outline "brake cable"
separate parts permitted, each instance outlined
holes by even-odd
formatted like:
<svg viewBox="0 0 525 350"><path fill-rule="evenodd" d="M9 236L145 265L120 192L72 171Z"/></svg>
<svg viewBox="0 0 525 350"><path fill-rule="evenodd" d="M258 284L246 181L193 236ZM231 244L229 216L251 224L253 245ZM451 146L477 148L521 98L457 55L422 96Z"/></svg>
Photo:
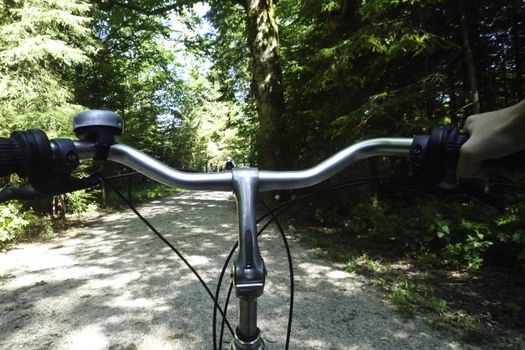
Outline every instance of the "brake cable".
<svg viewBox="0 0 525 350"><path fill-rule="evenodd" d="M124 196L121 192L102 175L99 176L102 182L114 191L117 195L133 212L152 232L176 254L191 271L197 278L208 294L212 298L215 307L217 307L225 319L226 316L223 311L218 304L218 300L214 299L213 295L211 291L200 275L195 269L181 253L145 218L140 214L137 210ZM226 318L226 324L233 335L233 330Z"/></svg>
<svg viewBox="0 0 525 350"><path fill-rule="evenodd" d="M421 186L416 186L412 176L392 176L380 178L365 178L330 184L296 198L292 199L273 208L268 208L264 202L260 202L267 208L267 213L257 219L257 224L269 215L271 217L258 232L258 238L272 222L276 222L280 230L282 229L277 217L283 214L294 206L315 195L322 194L341 189L371 184L375 183L380 184L390 184L408 190L423 191L425 188L427 193L430 188L446 193L451 192L458 194L462 193L485 204L500 210L500 204L494 200L494 197L483 194L475 193L472 189L463 187L451 188L427 185ZM226 260L222 270L216 290L216 297L218 300L220 288L225 272L234 253L238 246L237 242L232 248ZM288 328L286 348L288 347L291 330L291 321L293 306L293 297L291 294L291 301ZM227 315L227 309L233 286L233 282L230 283L224 309L224 315ZM221 326L221 330L219 343L222 347L222 342L225 320L223 320ZM217 311L214 307L213 321L215 325ZM281 235L286 239L283 232ZM289 258L289 265L291 262L291 258Z"/></svg>
<svg viewBox="0 0 525 350"><path fill-rule="evenodd" d="M349 182L330 184L314 191L293 199L271 209L263 203L268 212L256 220L258 223L268 216L272 216L259 231L257 236L259 237L272 222L276 222L285 243L285 248L289 255L289 248L284 231L277 218L279 216L297 204L312 196L320 193L327 192L343 188L358 186L393 179L391 176L387 178L369 178L347 181ZM216 289L215 299L218 300L220 292L221 284L232 257L238 246L238 241L232 248L223 266ZM290 295L289 319L287 329L287 334L286 349L288 349L291 331L291 327L293 307L293 295ZM233 286L233 282L230 283L224 309L224 315L227 315L227 307ZM222 346L222 342L224 325L224 319L221 328L221 332L219 340L219 350ZM291 253L288 257L289 268L291 272L291 278L293 278L293 270L291 266ZM214 329L216 322L217 310L214 306L213 319ZM214 339L214 345L216 342L215 328L213 333ZM291 291L293 291L293 280L291 280Z"/></svg>
<svg viewBox="0 0 525 350"><path fill-rule="evenodd" d="M227 309L233 285L231 282L224 309L220 308L218 296L220 292L220 286L230 260L239 243L236 243L232 249L222 270L215 296L213 296L212 292L199 274L195 269L179 251L145 218L139 212L111 182L99 173L100 180L117 194L117 195L148 228L165 244L175 253L197 278L208 294L214 303L213 323L214 349L216 349L216 321L217 309L222 316L221 331L219 345L219 349L222 348L222 342L224 327L225 323L231 333L233 334L233 330L227 318ZM286 349L288 348L291 332L291 325L293 313L293 295L294 289L292 260L288 242L282 226L278 220L277 217L297 203L319 192L341 188L341 184L337 184L337 186L331 185L326 186L321 189L290 201L286 203L286 207L275 215L276 210L284 206L280 206L271 210L265 203L261 202L268 212L268 213L256 221L259 222L269 215L272 217L258 233L259 237L271 222L276 222L282 237L287 253L288 262L291 281L290 288L290 304L287 331ZM355 181L343 185L348 187L370 183L372 179Z"/></svg>
<svg viewBox="0 0 525 350"><path fill-rule="evenodd" d="M281 224L275 215L267 205L264 201L260 200L260 202L271 216L271 220L274 221L278 228L284 244L286 252L288 263L290 283L290 290L289 313L285 349L287 350L289 346L290 339L293 314L294 298L295 285L294 284L294 278L293 265L292 258L287 238Z"/></svg>

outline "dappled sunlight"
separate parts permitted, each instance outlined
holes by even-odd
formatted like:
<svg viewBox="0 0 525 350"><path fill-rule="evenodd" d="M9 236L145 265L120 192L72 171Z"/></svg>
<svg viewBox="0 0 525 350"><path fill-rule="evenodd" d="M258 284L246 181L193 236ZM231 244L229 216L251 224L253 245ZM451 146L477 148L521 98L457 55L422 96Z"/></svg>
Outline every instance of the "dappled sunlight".
<svg viewBox="0 0 525 350"><path fill-rule="evenodd" d="M347 272L339 270L333 270L326 273L326 275L327 277L333 279L343 279L348 278L351 276Z"/></svg>
<svg viewBox="0 0 525 350"><path fill-rule="evenodd" d="M44 348L65 349L80 349L87 343L90 349L211 349L211 323L212 301L184 264L138 220L118 213L112 213L95 225L49 243L25 246L37 260L26 259L26 255L16 250L0 257L1 292L0 309L4 311L0 324L0 342L8 341L22 348L37 349L28 344L25 336L28 330L37 329ZM341 266L316 257L304 250L296 240L291 239L290 244L295 263L296 305L291 349L362 349L407 348L407 344L425 344L429 336L420 331L416 323L398 318L379 297L354 274L344 272ZM193 265L213 290L225 258L237 238L235 203L229 199L231 192L223 192L222 197L212 192L210 202L206 198L206 193L185 192L177 195L185 199L163 208L156 204L145 204L139 209ZM259 241L268 272L265 291L259 302L259 324L269 348L283 349L287 319L289 285L286 259L281 239L274 229L268 229ZM230 322L236 323L237 304L234 297L229 308ZM230 281L230 266L221 287L223 299ZM455 348L447 344L438 348ZM355 344L354 335L362 340ZM376 339L369 343L361 339ZM378 318L382 326L377 328Z"/></svg>
<svg viewBox="0 0 525 350"><path fill-rule="evenodd" d="M123 285L129 284L138 280L141 278L141 273L137 271L133 271L129 272L123 273L117 275L113 274L110 279L101 279L91 282L91 287L97 289L101 289L111 287L118 288Z"/></svg>
<svg viewBox="0 0 525 350"><path fill-rule="evenodd" d="M82 350L101 350L109 348L109 341L107 337L104 333L103 327L96 325L88 325L79 330L75 330L66 335L65 339L62 340L58 346L59 349Z"/></svg>
<svg viewBox="0 0 525 350"><path fill-rule="evenodd" d="M145 308L156 309L158 302L150 299L144 298L134 298L130 292L127 292L114 298L105 304L110 307L133 308Z"/></svg>
<svg viewBox="0 0 525 350"><path fill-rule="evenodd" d="M145 335L142 339L140 345L142 349L168 350L172 350L173 348L172 342L170 342L159 337L158 337L154 334L152 335Z"/></svg>
<svg viewBox="0 0 525 350"><path fill-rule="evenodd" d="M70 257L61 254L56 251L49 252L44 246L32 245L21 246L26 250L17 249L10 252L9 256L5 255L0 255L0 265L4 269L9 269L10 267L22 265L33 267L38 267L37 270L51 268L58 266L66 266L71 265L75 262Z"/></svg>
<svg viewBox="0 0 525 350"><path fill-rule="evenodd" d="M192 255L187 257L188 262L193 266L206 265L210 264L209 263L209 261L208 257L204 256Z"/></svg>

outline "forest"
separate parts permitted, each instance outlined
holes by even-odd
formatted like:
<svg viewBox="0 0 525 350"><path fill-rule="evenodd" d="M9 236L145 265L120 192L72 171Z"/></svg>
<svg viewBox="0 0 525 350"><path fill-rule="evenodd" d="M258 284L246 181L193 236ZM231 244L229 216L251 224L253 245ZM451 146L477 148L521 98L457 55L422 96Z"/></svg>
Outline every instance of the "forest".
<svg viewBox="0 0 525 350"><path fill-rule="evenodd" d="M125 131L120 140L178 168L213 171L230 155L239 166L256 166L262 169L303 169L360 140L383 136L404 137L427 133L438 124L461 128L467 116L510 106L525 97L525 2L520 0L207 0L3 0L0 6L0 135L5 138L15 129L42 128L51 137L73 137L71 126L73 115L88 108L112 110L124 117ZM299 210L312 226L338 227L347 237L366 236L400 250L408 256L451 268L475 270L496 266L519 268L525 266L524 194L519 185L505 179L495 170L493 194L506 202L502 211L467 196L444 196L376 184L357 189L348 189L305 203ZM0 246L6 246L26 235L37 235L54 227L56 218L53 212L45 214L26 203L8 203L0 206ZM372 158L350 169L333 181L407 175L407 162ZM98 192L81 192L65 195L66 212L81 212L98 205ZM13 177L10 183L22 181Z"/></svg>

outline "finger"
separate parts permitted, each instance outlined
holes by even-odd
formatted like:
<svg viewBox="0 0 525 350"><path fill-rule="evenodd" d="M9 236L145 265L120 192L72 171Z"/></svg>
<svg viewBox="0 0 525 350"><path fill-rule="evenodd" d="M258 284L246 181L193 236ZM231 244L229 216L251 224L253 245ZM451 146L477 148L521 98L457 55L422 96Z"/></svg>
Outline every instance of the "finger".
<svg viewBox="0 0 525 350"><path fill-rule="evenodd" d="M473 188L478 191L488 193L489 189L489 178L487 169L483 165L482 160L477 156L477 152L472 149L472 141L471 144L468 140L460 150L460 153L457 166L457 182Z"/></svg>
<svg viewBox="0 0 525 350"><path fill-rule="evenodd" d="M478 152L473 147L473 140L469 139L461 148L459 154L457 165L457 178L474 178L489 179L486 173L486 169L484 169L482 161L478 155Z"/></svg>
<svg viewBox="0 0 525 350"><path fill-rule="evenodd" d="M475 121L475 116L477 115L470 115L465 121L463 128L463 132L468 134L471 135L473 131L473 125Z"/></svg>

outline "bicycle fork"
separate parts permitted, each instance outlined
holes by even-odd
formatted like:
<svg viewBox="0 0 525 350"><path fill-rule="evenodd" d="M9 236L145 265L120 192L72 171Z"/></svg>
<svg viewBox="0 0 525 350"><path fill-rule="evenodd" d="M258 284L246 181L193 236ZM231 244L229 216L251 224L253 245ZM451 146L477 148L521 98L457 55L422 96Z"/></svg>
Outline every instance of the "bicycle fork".
<svg viewBox="0 0 525 350"><path fill-rule="evenodd" d="M233 279L237 298L239 298L239 324L235 330L235 335L231 345L231 350L263 350L265 346L259 329L257 325L257 298L263 294L266 274L266 270L260 252L257 239L256 212L256 197L258 190L258 170L254 168L234 168L232 172L233 178L233 189L236 197L239 227L239 250L233 266Z"/></svg>

